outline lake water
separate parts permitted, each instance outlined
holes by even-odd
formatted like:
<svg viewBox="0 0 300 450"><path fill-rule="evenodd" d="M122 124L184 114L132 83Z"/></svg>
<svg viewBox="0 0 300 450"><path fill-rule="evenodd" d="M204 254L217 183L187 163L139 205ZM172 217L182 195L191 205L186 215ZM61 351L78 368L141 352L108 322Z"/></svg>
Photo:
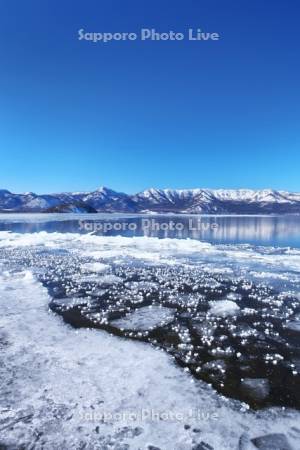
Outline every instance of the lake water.
<svg viewBox="0 0 300 450"><path fill-rule="evenodd" d="M32 233L42 231L52 232L91 233L106 236L124 236L128 237L141 236L184 239L189 238L217 244L246 244L282 247L300 247L300 216L293 215L285 216L222 216L152 215L102 214L0 214L0 231L11 231L21 233Z"/></svg>

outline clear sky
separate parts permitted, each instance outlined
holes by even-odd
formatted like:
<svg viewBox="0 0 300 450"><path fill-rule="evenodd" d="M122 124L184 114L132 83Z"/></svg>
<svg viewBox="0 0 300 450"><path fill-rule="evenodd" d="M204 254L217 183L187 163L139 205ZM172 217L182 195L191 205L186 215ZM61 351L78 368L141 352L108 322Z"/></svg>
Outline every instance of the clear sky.
<svg viewBox="0 0 300 450"><path fill-rule="evenodd" d="M102 185L131 193L151 187L272 188L300 191L300 36L299 27L300 5L299 0L64 0L2 0L0 4L0 187L16 192L33 191L40 193L68 190L92 190ZM139 32L142 27L155 28L160 32L172 30L186 33L188 28L200 28L204 31L221 33L219 42L162 41L94 43L78 40L78 29L96 32Z"/></svg>

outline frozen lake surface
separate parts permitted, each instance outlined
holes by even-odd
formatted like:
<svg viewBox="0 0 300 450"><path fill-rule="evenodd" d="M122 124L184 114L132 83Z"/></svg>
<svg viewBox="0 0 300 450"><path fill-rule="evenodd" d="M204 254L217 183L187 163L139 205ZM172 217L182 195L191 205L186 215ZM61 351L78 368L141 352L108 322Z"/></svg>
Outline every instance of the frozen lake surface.
<svg viewBox="0 0 300 450"><path fill-rule="evenodd" d="M24 230L4 230L0 232L0 294L1 310L0 329L1 367L0 442L11 448L52 448L146 449L152 446L164 449L192 449L201 444L204 449L244 449L239 440L273 433L283 433L293 449L299 448L300 310L300 250L296 248L247 244L213 244L191 239L160 239L153 237L100 236L95 234L54 231L29 232ZM166 414L157 421L155 413ZM181 418L169 416L176 411ZM128 416L129 412L137 415L133 418ZM138 415L143 409L145 417Z"/></svg>

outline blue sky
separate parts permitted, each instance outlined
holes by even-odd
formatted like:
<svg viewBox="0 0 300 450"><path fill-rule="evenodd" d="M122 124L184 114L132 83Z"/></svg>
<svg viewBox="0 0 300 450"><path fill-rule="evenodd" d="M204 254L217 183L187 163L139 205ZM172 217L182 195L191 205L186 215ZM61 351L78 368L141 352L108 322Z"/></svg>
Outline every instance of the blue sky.
<svg viewBox="0 0 300 450"><path fill-rule="evenodd" d="M257 0L152 0L147 2L139 0L29 0L25 1L1 1L0 14L1 101L0 107L0 187L16 192L35 191L40 193L68 190L91 190L103 185L131 193L150 187L273 188L300 191L300 96L299 19L300 5L298 0L274 0L268 3ZM78 30L115 32L120 31L137 32L144 27L155 28L159 31L173 30L186 33L188 27L221 33L219 42L143 42L139 41L96 44L77 40Z"/></svg>

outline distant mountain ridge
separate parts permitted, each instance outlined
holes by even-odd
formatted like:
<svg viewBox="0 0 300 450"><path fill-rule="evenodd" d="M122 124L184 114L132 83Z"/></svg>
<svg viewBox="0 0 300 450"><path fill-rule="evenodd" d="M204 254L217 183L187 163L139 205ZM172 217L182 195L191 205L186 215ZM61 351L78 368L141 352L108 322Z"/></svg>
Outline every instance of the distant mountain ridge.
<svg viewBox="0 0 300 450"><path fill-rule="evenodd" d="M0 190L0 212L75 212L142 213L156 212L161 213L211 214L289 214L293 213L300 214L300 193L295 193L268 189L262 190L240 189L185 189L181 190L171 189L156 189L152 188L133 195L115 191L105 187L103 187L91 192L70 192L40 195L30 192L22 194L15 194L5 190Z"/></svg>

